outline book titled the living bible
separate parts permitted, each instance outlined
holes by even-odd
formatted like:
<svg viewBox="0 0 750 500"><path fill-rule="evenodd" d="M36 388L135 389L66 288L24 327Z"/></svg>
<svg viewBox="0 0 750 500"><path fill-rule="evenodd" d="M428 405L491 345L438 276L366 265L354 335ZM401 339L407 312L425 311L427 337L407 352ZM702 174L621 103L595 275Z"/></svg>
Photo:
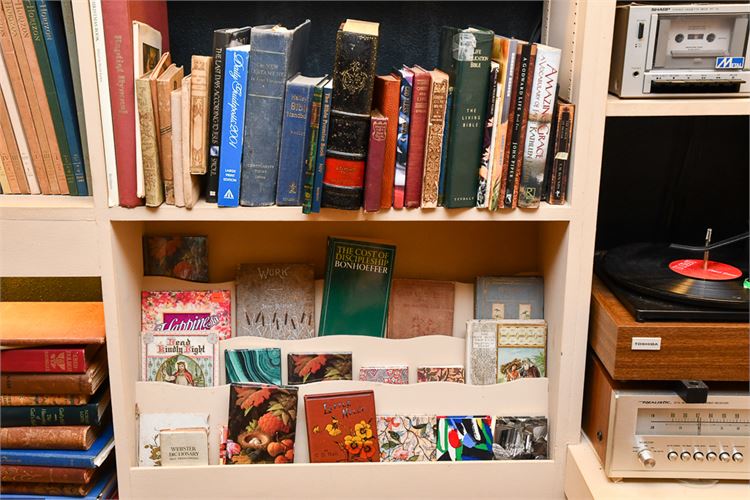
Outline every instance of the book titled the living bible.
<svg viewBox="0 0 750 500"><path fill-rule="evenodd" d="M248 96L246 102L246 110L245 138L243 142L241 192L241 204L245 206L260 206L273 205L275 201L279 162L279 152L284 111L284 100L287 80L300 71L305 52L307 48L311 22L307 20L291 30L280 25L265 25L252 27L250 37L250 49L248 76Z"/></svg>
<svg viewBox="0 0 750 500"><path fill-rule="evenodd" d="M532 276L500 277L481 276L476 278L475 291L475 319L544 319L544 286L542 277Z"/></svg>
<svg viewBox="0 0 750 500"><path fill-rule="evenodd" d="M494 33L490 30L474 28L460 29L449 27L444 27L441 34L440 53L440 68L448 74L454 90L451 117L451 123L446 164L444 206L450 208L475 206L478 187L478 179L477 174L481 161L483 139L489 80L490 60Z"/></svg>
<svg viewBox="0 0 750 500"><path fill-rule="evenodd" d="M340 26L336 40L336 55L334 63L332 105L321 205L325 207L356 210L362 206L365 164L369 137L370 116L378 48L378 36L379 24L349 19Z"/></svg>
<svg viewBox="0 0 750 500"><path fill-rule="evenodd" d="M231 312L231 296L229 290L192 291L142 291L142 313L141 376L143 381L163 381L180 385L200 387L211 386L218 384L218 364L219 340L230 338L232 329Z"/></svg>
<svg viewBox="0 0 750 500"><path fill-rule="evenodd" d="M375 212L380 209L381 199L381 190L383 179L383 173L388 122L388 118L383 116L381 112L373 109L370 130L370 140L366 167L365 182L364 210L368 212Z"/></svg>
<svg viewBox="0 0 750 500"><path fill-rule="evenodd" d="M374 93L373 104L375 108L379 109L388 120L386 131L385 147L383 171L383 178L381 188L381 203L380 208L385 209L391 208L393 201L393 191L396 155L396 142L399 122L399 106L400 84L399 79L392 75L376 76L374 87Z"/></svg>
<svg viewBox="0 0 750 500"><path fill-rule="evenodd" d="M403 279L394 279L390 299L387 338L402 339L431 335L440 335L451 336L453 332L454 304L455 294L455 283L448 281Z"/></svg>
<svg viewBox="0 0 750 500"><path fill-rule="evenodd" d="M560 49L536 43L537 51L533 79L530 88L530 97L523 164L518 199L518 206L525 208L535 208L539 206L542 194L547 154L550 148L551 124L555 109L555 95L559 72L561 53Z"/></svg>
<svg viewBox="0 0 750 500"><path fill-rule="evenodd" d="M228 428L225 464L281 464L294 462L294 446L296 431L298 392L296 387L282 387L259 384L231 384L230 389L228 420Z"/></svg>
<svg viewBox="0 0 750 500"><path fill-rule="evenodd" d="M383 337L385 333L393 272L395 262L396 246L388 244L329 237L327 261L319 332L319 336L344 334Z"/></svg>
<svg viewBox="0 0 750 500"><path fill-rule="evenodd" d="M210 101L210 107L209 152L207 172L207 186L206 201L212 203L216 203L218 186L222 122L222 111L225 67L225 51L227 47L245 45L249 43L250 37L250 26L238 28L225 28L215 30L213 34L213 68L211 76Z"/></svg>
<svg viewBox="0 0 750 500"><path fill-rule="evenodd" d="M241 180L241 165L244 135L244 131L247 91L247 76L250 45L239 46L227 48L225 53L226 61L224 70L224 79L221 142L221 156L219 164L219 176L217 201L220 207L235 207L239 205Z"/></svg>
<svg viewBox="0 0 750 500"><path fill-rule="evenodd" d="M304 399L310 459L310 463L363 462L380 462L380 457L374 395L373 391L361 391L337 393L305 395Z"/></svg>
<svg viewBox="0 0 750 500"><path fill-rule="evenodd" d="M238 312L237 329L240 336L244 335L287 340L315 337L314 312L315 293L314 286L314 270L311 265L301 264L240 264L237 275L237 308Z"/></svg>

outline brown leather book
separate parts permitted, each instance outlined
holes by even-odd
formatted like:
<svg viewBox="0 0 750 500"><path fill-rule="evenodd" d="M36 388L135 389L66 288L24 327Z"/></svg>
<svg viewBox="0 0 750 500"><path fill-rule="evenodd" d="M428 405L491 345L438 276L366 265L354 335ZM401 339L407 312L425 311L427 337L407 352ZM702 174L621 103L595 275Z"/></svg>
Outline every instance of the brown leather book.
<svg viewBox="0 0 750 500"><path fill-rule="evenodd" d="M43 129L46 136L50 157L50 165L47 171L49 177L54 176L60 194L69 194L61 153L56 134L50 108L41 74L40 68L27 18L23 0L12 0L15 16L29 69L30 75L30 80L24 80L28 90L28 85L33 85L40 115L34 118L39 120L38 128ZM17 46L17 59L22 59L20 50Z"/></svg>
<svg viewBox="0 0 750 500"><path fill-rule="evenodd" d="M391 208L393 203L393 191L395 171L396 149L396 144L398 129L398 125L400 90L400 80L392 75L376 76L374 94L373 107L380 110L388 120L386 129L385 152L383 170L383 178L381 188L381 201L380 208L385 209Z"/></svg>
<svg viewBox="0 0 750 500"><path fill-rule="evenodd" d="M156 129L156 120L151 91L150 81L151 73L147 73L136 80L135 85L141 143L141 153L143 169L146 205L152 207L156 207L164 203L164 188L159 161L158 143L159 135Z"/></svg>
<svg viewBox="0 0 750 500"><path fill-rule="evenodd" d="M42 395L6 395L0 395L0 406L77 406L87 404L90 398L90 395L52 395L48 394Z"/></svg>
<svg viewBox="0 0 750 500"><path fill-rule="evenodd" d="M440 170L443 142L443 135L445 123L445 113L447 102L449 83L448 75L443 71L436 69L430 72L431 76L429 103L425 144L422 190L422 199L421 204L422 208L436 208L438 204Z"/></svg>
<svg viewBox="0 0 750 500"><path fill-rule="evenodd" d="M98 434L98 429L93 426L56 426L52 427L38 426L30 426L28 427L10 427L0 428L0 447L12 449L43 449L66 450L88 450L94 442Z"/></svg>
<svg viewBox="0 0 750 500"><path fill-rule="evenodd" d="M184 74L183 67L172 64L156 79L158 103L158 127L160 160L162 177L164 184L165 202L170 205L175 205L174 190L174 175L172 155L172 127L171 104L171 92L181 87L181 82Z"/></svg>
<svg viewBox="0 0 750 500"><path fill-rule="evenodd" d="M15 374L0 374L0 390L5 394L48 394L52 393L65 394L86 394L93 395L107 378L108 372L106 349L101 349L85 373L79 374L54 373L48 374L27 374L23 373Z"/></svg>
<svg viewBox="0 0 750 500"><path fill-rule="evenodd" d="M63 345L103 344L105 340L105 332L103 303L99 302L0 302L0 345L6 346ZM48 394L55 391L47 391Z"/></svg>
<svg viewBox="0 0 750 500"><path fill-rule="evenodd" d="M207 56L193 55L191 61L191 68L192 72L190 98L191 105L190 109L191 129L190 140L191 162L183 168L188 169L192 174L199 175L205 174L207 170L208 146L209 83L211 79L213 63L213 57Z"/></svg>
<svg viewBox="0 0 750 500"><path fill-rule="evenodd" d="M448 281L422 280L407 279L394 279L390 297L387 338L398 339L403 339L429 335L438 335L453 336L453 327L455 292L455 283Z"/></svg>
<svg viewBox="0 0 750 500"><path fill-rule="evenodd" d="M29 65L26 59L11 0L2 0L3 14L0 18L0 40L3 52L3 59L7 67L11 84L19 109L22 124L28 143L32 162L42 194L60 194L55 175L50 180L47 173L52 170L51 159L43 125L40 121L39 106L33 86L31 85ZM22 57L16 58L16 51L20 51Z"/></svg>
<svg viewBox="0 0 750 500"><path fill-rule="evenodd" d="M0 481L16 483L20 482L27 483L51 483L74 484L85 484L89 483L96 469L57 467L31 466L19 465L4 465L0 470Z"/></svg>
<svg viewBox="0 0 750 500"><path fill-rule="evenodd" d="M39 495L62 496L74 496L82 497L87 495L95 485L96 481L91 481L86 484L43 483L39 482L3 482L0 486L0 492L4 494L18 494Z"/></svg>

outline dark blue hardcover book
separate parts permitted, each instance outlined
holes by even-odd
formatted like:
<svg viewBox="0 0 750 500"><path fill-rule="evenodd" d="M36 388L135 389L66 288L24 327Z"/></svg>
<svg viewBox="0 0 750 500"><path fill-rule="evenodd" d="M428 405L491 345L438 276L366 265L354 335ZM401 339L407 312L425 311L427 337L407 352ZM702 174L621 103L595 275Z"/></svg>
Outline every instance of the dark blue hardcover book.
<svg viewBox="0 0 750 500"><path fill-rule="evenodd" d="M64 131L70 152L72 168L77 191L79 196L85 196L89 194L83 160L83 154L70 66L66 41L61 2L55 1L37 0L36 5L48 54L50 65L62 117Z"/></svg>
<svg viewBox="0 0 750 500"><path fill-rule="evenodd" d="M495 277L481 276L476 278L475 291L475 319L544 319L544 289L543 278L537 276Z"/></svg>
<svg viewBox="0 0 750 500"><path fill-rule="evenodd" d="M438 203L439 207L443 205L446 164L450 123L450 119L453 99L453 88L450 86L446 103L444 133L442 143L442 149L440 165L439 186Z"/></svg>
<svg viewBox="0 0 750 500"><path fill-rule="evenodd" d="M93 468L99 467L114 449L114 441L113 426L109 424L88 450L46 450L24 449L0 449L0 465L19 465L51 467Z"/></svg>
<svg viewBox="0 0 750 500"><path fill-rule="evenodd" d="M284 108L284 99L287 80L300 71L303 54L308 44L310 25L311 21L307 20L292 30L276 25L265 25L251 28L245 123L245 136L243 144L241 191L241 204L245 206L264 206L273 205L275 201Z"/></svg>
<svg viewBox="0 0 750 500"><path fill-rule="evenodd" d="M88 404L73 406L0 406L0 420L4 427L31 426L82 425L99 425L105 412L109 406L110 400L109 387L103 386Z"/></svg>
<svg viewBox="0 0 750 500"><path fill-rule="evenodd" d="M276 204L283 206L302 206L305 163L309 151L311 106L315 86L321 81L322 77L309 77L298 75L288 81L286 92L279 164L279 171L276 196Z"/></svg>
<svg viewBox="0 0 750 500"><path fill-rule="evenodd" d="M394 76L400 78L400 96L395 168L394 183L393 208L400 209L404 207L407 162L408 158L409 134L411 105L413 86L413 72L409 69L405 67L394 71Z"/></svg>
<svg viewBox="0 0 750 500"><path fill-rule="evenodd" d="M247 89L248 62L250 45L228 47L225 52L225 66L220 155L219 160L219 179L217 197L218 207L235 207L239 205L240 197L241 168L242 160Z"/></svg>
<svg viewBox="0 0 750 500"><path fill-rule="evenodd" d="M327 147L327 143L330 120L331 101L333 81L329 80L323 87L323 94L321 110L318 147L317 152L317 159L313 182L313 196L312 200L311 213L319 213L321 206L323 180L325 172L325 163Z"/></svg>
<svg viewBox="0 0 750 500"><path fill-rule="evenodd" d="M82 497L59 496L43 495L21 494L4 494L0 495L0 499L17 500L69 500L73 498L84 500L94 500L111 498L117 486L116 470L112 471L102 475L95 485L87 495Z"/></svg>

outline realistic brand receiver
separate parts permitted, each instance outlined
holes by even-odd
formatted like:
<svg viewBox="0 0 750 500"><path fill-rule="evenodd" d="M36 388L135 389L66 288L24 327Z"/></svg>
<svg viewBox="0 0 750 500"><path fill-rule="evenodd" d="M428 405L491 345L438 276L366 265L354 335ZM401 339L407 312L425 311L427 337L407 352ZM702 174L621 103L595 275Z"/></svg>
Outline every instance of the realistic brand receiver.
<svg viewBox="0 0 750 500"><path fill-rule="evenodd" d="M609 91L621 97L652 97L718 95L733 96L750 94L750 67L748 63L748 38L750 14L750 3L734 4L703 4L655 5L633 4L618 6L616 11Z"/></svg>

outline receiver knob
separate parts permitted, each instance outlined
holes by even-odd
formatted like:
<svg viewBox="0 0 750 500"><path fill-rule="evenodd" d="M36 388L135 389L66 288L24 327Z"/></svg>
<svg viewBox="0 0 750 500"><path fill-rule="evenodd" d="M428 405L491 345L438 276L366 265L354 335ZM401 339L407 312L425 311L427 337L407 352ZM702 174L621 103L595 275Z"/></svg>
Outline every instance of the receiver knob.
<svg viewBox="0 0 750 500"><path fill-rule="evenodd" d="M680 455L681 460L684 461L689 461L692 457L690 453L686 451L683 451Z"/></svg>
<svg viewBox="0 0 750 500"><path fill-rule="evenodd" d="M706 452L706 457L707 461L712 462L716 460L717 459L717 455L715 452L711 451L710 450L707 454Z"/></svg>
<svg viewBox="0 0 750 500"><path fill-rule="evenodd" d="M729 462L730 458L730 457L729 453L725 452L721 452L719 455L719 460L723 462Z"/></svg>
<svg viewBox="0 0 750 500"><path fill-rule="evenodd" d="M675 461L677 460L679 456L677 452L673 451L669 451L667 455L668 460L671 461Z"/></svg>
<svg viewBox="0 0 750 500"><path fill-rule="evenodd" d="M739 452L735 452L732 456L733 461L737 463L742 463L744 459L744 458L743 454Z"/></svg>
<svg viewBox="0 0 750 500"><path fill-rule="evenodd" d="M638 454L638 458L644 468L651 469L656 465L656 461L652 453L647 449L642 449Z"/></svg>
<svg viewBox="0 0 750 500"><path fill-rule="evenodd" d="M702 452L698 451L693 454L693 459L698 462L703 462L705 458L704 454Z"/></svg>

